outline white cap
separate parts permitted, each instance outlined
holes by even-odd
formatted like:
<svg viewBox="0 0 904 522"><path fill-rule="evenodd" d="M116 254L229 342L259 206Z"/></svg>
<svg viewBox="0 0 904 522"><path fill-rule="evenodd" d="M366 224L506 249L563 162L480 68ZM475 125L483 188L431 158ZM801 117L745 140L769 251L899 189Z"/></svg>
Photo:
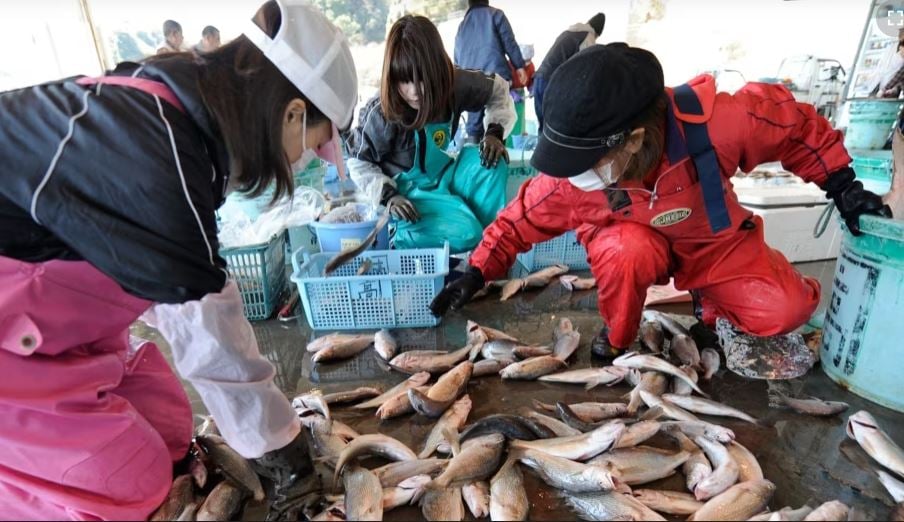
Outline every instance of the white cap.
<svg viewBox="0 0 904 522"><path fill-rule="evenodd" d="M348 44L342 32L329 21L318 8L312 5L306 0L277 0L281 13L281 23L277 33L272 39L251 20L244 34L302 93L340 129L350 126L357 101L357 77L353 60Z"/></svg>

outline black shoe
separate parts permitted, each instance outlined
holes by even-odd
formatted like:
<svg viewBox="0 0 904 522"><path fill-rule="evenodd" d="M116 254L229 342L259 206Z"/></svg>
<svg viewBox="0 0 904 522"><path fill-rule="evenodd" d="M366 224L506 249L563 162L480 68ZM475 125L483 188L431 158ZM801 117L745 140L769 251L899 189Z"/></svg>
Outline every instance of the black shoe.
<svg viewBox="0 0 904 522"><path fill-rule="evenodd" d="M609 331L607 326L603 326L598 334L594 336L591 342L591 351L592 355L605 360L611 360L619 356L625 352L625 350L614 346L610 343L608 336Z"/></svg>

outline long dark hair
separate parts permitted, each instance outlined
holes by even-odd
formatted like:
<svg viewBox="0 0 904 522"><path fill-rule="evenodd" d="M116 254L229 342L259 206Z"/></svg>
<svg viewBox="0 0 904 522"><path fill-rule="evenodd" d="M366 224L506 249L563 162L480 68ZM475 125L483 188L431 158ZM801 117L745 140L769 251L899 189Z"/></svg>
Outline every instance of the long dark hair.
<svg viewBox="0 0 904 522"><path fill-rule="evenodd" d="M427 17L407 15L397 20L390 30L386 41L380 94L383 113L391 121L397 122L409 129L420 129L430 122L444 119L450 116L451 111L453 84L453 64L444 49L442 40L436 26ZM415 86L423 85L423 92L419 92L420 108L416 111L410 108L398 92L398 84L412 81Z"/></svg>
<svg viewBox="0 0 904 522"><path fill-rule="evenodd" d="M219 128L230 157L230 177L236 184L237 190L248 193L250 197L260 196L275 181L272 203L294 190L293 172L283 147L282 135L284 112L290 101L297 98L305 101L307 125L311 126L327 120L326 116L298 90L260 50L244 36L239 37L214 51L195 58L184 52L183 59L194 59L199 66L199 88L203 101ZM282 21L278 4L272 0L264 4L255 15L254 22L271 37L276 34Z"/></svg>

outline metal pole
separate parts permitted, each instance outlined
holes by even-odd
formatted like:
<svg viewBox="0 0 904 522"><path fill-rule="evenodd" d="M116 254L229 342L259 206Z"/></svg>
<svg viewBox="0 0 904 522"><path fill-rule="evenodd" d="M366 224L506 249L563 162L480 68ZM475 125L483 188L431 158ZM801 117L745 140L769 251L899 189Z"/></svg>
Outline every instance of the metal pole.
<svg viewBox="0 0 904 522"><path fill-rule="evenodd" d="M78 0L82 14L88 26L93 41L97 59L100 67L100 74L111 68L107 63L106 56L102 39L94 24L89 4L89 0Z"/></svg>
<svg viewBox="0 0 904 522"><path fill-rule="evenodd" d="M846 101L851 87L856 78L856 72L864 51L863 47L870 29L873 18L876 11L879 0L872 0L866 22L859 42L857 51L854 62L849 70L850 72L846 77L844 91L842 97L842 101Z"/></svg>

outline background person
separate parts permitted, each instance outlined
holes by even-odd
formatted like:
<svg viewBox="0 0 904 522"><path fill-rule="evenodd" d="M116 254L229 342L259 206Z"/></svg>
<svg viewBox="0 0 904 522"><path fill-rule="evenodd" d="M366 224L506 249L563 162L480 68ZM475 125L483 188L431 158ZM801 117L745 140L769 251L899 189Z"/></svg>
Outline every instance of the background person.
<svg viewBox="0 0 904 522"><path fill-rule="evenodd" d="M181 25L177 22L172 20L166 20L163 25L163 32L165 40L164 45L156 51L158 55L172 53L185 52L186 49L183 46L184 38Z"/></svg>
<svg viewBox="0 0 904 522"><path fill-rule="evenodd" d="M217 49L221 46L220 33L216 27L208 25L202 31L202 39L194 48L195 52L199 53L206 52L211 52Z"/></svg>

